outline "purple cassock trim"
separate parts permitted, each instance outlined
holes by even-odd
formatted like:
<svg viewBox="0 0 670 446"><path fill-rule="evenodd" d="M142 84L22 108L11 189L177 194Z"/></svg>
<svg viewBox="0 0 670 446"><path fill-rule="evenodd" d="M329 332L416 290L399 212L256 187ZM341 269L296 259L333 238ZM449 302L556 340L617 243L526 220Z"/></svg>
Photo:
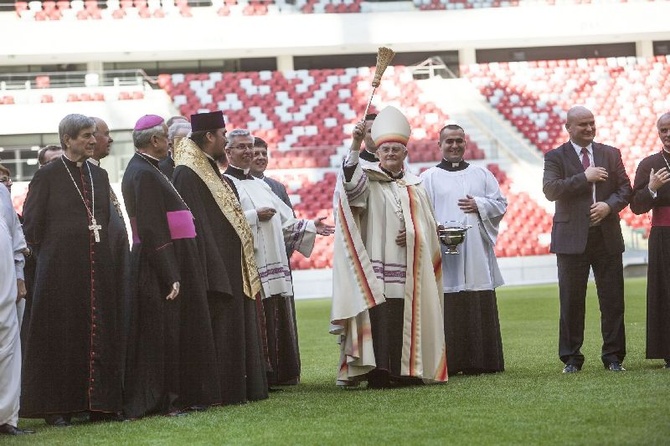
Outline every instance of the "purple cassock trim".
<svg viewBox="0 0 670 446"><path fill-rule="evenodd" d="M183 239L191 239L196 237L196 232L193 217L189 210L181 210L179 211L171 211L166 213L167 220L172 240ZM137 229L136 217L130 218L130 220L133 236L133 243L141 243Z"/></svg>
<svg viewBox="0 0 670 446"><path fill-rule="evenodd" d="M406 281L406 266L402 264L391 263L387 263L377 260L371 260L374 272L378 279L382 280L386 284L393 283L404 284Z"/></svg>

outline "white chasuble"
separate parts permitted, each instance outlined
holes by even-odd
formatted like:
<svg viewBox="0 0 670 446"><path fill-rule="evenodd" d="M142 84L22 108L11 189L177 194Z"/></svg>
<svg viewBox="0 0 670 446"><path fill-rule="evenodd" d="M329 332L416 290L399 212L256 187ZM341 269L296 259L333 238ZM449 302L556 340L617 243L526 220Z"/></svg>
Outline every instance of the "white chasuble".
<svg viewBox="0 0 670 446"><path fill-rule="evenodd" d="M474 291L491 290L504 284L494 252L499 226L507 208L507 200L502 196L498 183L491 172L479 166L470 165L461 171L447 171L438 167L432 167L421 174L424 186L434 207L436 216L439 222L454 221L473 227L466 232L464 243L458 247L459 255L443 255L442 263L444 292ZM478 213L465 213L458 207L458 200L467 195L474 197L478 208Z"/></svg>
<svg viewBox="0 0 670 446"><path fill-rule="evenodd" d="M432 208L418 177L408 173L404 178L394 181L377 167L369 166L364 170L357 164L352 178L347 183L341 173L335 192L335 231L333 269L333 296L331 312L331 333L340 336L340 363L337 383L345 386L376 367L368 308L383 303L387 299L404 299L404 307L403 336L401 372L404 376L418 377L427 382L447 381L445 341L443 327L440 258L440 250ZM407 242L405 247L399 247L395 241L400 229L405 229Z"/></svg>

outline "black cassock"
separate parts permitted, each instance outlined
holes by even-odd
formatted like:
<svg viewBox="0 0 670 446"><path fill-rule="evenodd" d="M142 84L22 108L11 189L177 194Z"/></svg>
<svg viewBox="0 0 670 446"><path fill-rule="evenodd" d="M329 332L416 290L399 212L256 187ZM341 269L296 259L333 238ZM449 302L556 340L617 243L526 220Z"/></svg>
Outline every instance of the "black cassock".
<svg viewBox="0 0 670 446"><path fill-rule="evenodd" d="M268 391L261 331L259 325L257 301L246 297L243 290L242 256L242 245L236 230L222 213L208 187L191 168L177 165L173 178L174 184L194 214L201 262L205 271L212 327L217 350L219 377L221 385L223 404L235 404L268 398ZM221 177L215 162L209 160L215 175ZM222 178L236 194L236 189L230 180Z"/></svg>
<svg viewBox="0 0 670 446"><path fill-rule="evenodd" d="M110 198L111 202L110 209L109 236L114 283L114 293L118 300L119 324L118 335L119 341L119 348L121 355L121 371L124 367L127 347L127 340L129 329L130 302L131 298L129 290L130 280L130 249L128 235L118 199L112 190Z"/></svg>
<svg viewBox="0 0 670 446"><path fill-rule="evenodd" d="M36 261L30 322L24 355L21 404L21 417L42 417L48 414L69 414L85 411L116 412L121 410L121 383L120 354L116 337L118 325L118 302L112 291L112 282L108 230L110 215L110 193L108 177L105 171L88 163L74 163L63 157L37 171L30 185L24 208L24 231L28 242L36 254ZM88 228L91 221L81 196L75 187L73 178L101 229L99 233L100 241L96 244L93 231Z"/></svg>
<svg viewBox="0 0 670 446"><path fill-rule="evenodd" d="M654 216L648 242L649 254L647 281L647 324L646 359L663 359L670 360L670 276L666 273L670 262L670 184L663 185L657 192L657 197L653 198L648 189L649 175L652 168L657 172L661 169L670 165L670 154L662 151L644 159L639 163L636 173L633 188L633 196L630 206L632 211L637 214L642 214L652 210ZM666 218L660 218L664 214Z"/></svg>
<svg viewBox="0 0 670 446"><path fill-rule="evenodd" d="M216 359L203 273L199 263L195 234L188 231L194 225L187 207L158 168L158 161L136 153L130 161L124 173L122 188L126 209L131 223L133 242L131 253L131 304L130 329L126 360L124 399L124 415L134 418L153 413L166 413L196 405L220 404L220 390L216 375ZM180 282L180 291L176 300L165 300L174 282Z"/></svg>

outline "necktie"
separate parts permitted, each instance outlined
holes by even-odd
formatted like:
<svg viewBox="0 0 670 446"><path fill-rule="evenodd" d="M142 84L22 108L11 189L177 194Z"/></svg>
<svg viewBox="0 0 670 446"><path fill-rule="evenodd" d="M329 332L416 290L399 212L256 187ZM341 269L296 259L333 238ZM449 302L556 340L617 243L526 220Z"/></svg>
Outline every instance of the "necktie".
<svg viewBox="0 0 670 446"><path fill-rule="evenodd" d="M590 161L588 151L586 148L582 148L581 150L582 158L582 164L585 171L590 165Z"/></svg>
<svg viewBox="0 0 670 446"><path fill-rule="evenodd" d="M585 171L591 165L587 148L583 148L581 149L582 159L582 164ZM594 203L596 202L595 193L595 184L594 182L591 186L592 192L592 202Z"/></svg>

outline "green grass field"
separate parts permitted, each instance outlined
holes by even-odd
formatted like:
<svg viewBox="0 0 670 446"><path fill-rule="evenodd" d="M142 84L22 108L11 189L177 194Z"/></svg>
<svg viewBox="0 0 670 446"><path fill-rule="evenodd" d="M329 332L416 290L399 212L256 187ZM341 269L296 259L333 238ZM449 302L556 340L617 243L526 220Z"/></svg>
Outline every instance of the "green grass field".
<svg viewBox="0 0 670 446"><path fill-rule="evenodd" d="M594 284L589 289L584 353L587 361L579 374L561 375L562 365L557 356L558 302L556 286L502 287L498 292L500 317L505 351L506 372L491 376L454 376L447 384L387 390L341 390L334 385L338 351L334 336L328 334L329 300L297 301L303 369L302 384L271 394L269 400L240 406L217 408L179 418L154 417L132 422L95 424L76 424L69 428L49 428L40 420L22 420L20 426L36 429L38 434L14 439L1 438L1 444L39 444L58 445L95 444L163 445L218 444L318 445L437 444L476 445L500 444L569 445L670 445L670 370L661 369L662 361L644 360L645 328L645 280L629 279L626 283L626 322L628 355L624 364L628 371L621 373L606 372L600 361L599 315Z"/></svg>

